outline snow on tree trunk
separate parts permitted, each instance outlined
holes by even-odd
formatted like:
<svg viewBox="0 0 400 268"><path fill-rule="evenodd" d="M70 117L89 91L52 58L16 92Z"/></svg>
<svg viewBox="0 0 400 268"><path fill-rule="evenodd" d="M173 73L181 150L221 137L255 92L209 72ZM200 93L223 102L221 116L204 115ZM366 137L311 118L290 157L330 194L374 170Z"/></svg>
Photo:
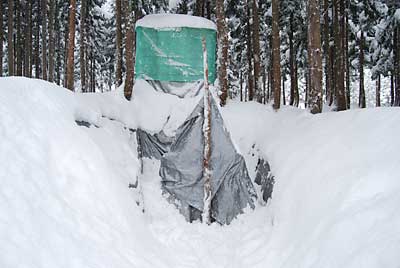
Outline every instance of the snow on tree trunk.
<svg viewBox="0 0 400 268"><path fill-rule="evenodd" d="M203 221L210 225L211 222L211 195L212 191L211 186L211 172L210 168L211 150L211 98L209 90L208 77L208 69L207 56L206 41L204 36L202 40L203 52L204 74L204 120L203 129L204 141L203 164L203 170L204 192L204 200Z"/></svg>
<svg viewBox="0 0 400 268"><path fill-rule="evenodd" d="M124 88L124 95L127 100L130 100L132 95L132 91L134 79L134 47L135 39L134 26L135 22L136 10L134 11L132 4L127 3L128 6L126 8L127 13L125 15L127 22L125 52L126 72L126 76Z"/></svg>
<svg viewBox="0 0 400 268"><path fill-rule="evenodd" d="M322 112L322 68L321 49L320 26L320 19L319 6L316 0L309 0L309 5L308 9L309 13L308 38L308 64L310 81L309 88L309 94L308 103L310 110L313 114Z"/></svg>
<svg viewBox="0 0 400 268"><path fill-rule="evenodd" d="M218 70L219 86L221 91L220 98L220 105L223 106L226 104L226 100L228 95L228 82L227 73L228 51L228 41L227 28L225 20L224 1L222 0L217 0L216 5L218 37L218 53L219 63Z"/></svg>

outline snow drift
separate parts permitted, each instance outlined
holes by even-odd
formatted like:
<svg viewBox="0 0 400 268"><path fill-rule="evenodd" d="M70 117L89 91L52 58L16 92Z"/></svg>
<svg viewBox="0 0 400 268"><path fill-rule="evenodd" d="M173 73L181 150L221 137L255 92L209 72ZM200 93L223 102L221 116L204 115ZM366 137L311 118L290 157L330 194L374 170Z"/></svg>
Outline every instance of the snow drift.
<svg viewBox="0 0 400 268"><path fill-rule="evenodd" d="M272 166L276 181L271 202L267 206L257 203L255 211L241 215L228 226L189 224L161 194L158 161L146 160L144 174L140 176L134 134L130 129L141 128L155 134L162 129L172 132L181 124L199 100L195 98L187 100L153 91L145 82L137 81L132 103L125 101L121 91L104 94L79 95L40 80L18 78L0 78L0 267L254 267L398 267L400 247L400 201L399 158L400 142L400 110L396 108L357 110L313 116L303 111L286 107L276 113L270 107L252 103L231 102L221 113L237 147L245 158L252 179L258 155L265 156ZM128 184L135 181L138 176L141 182L140 191L129 189ZM89 122L91 127L78 126L74 120Z"/></svg>

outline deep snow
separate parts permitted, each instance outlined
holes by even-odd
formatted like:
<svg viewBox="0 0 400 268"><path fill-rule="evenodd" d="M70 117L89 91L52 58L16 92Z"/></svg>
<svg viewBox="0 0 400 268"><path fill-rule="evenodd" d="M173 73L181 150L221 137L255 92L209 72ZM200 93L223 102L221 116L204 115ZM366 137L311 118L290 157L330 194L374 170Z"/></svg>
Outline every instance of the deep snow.
<svg viewBox="0 0 400 268"><path fill-rule="evenodd" d="M143 81L137 81L132 102L124 101L122 91L100 94L75 94L44 81L22 78L0 78L0 267L140 267L396 267L400 267L400 194L399 168L400 164L400 108L369 109L311 115L304 111L287 106L275 113L270 107L252 103L241 103L232 101L221 111L234 142L245 158L253 179L258 154L266 157L270 163L276 179L272 200L266 205L259 203L254 211L247 211L229 226L207 225L199 223L188 224L177 210L161 196L158 161L144 160L144 174L140 174L140 163L137 158L135 134L128 129L140 127L154 133L164 129L170 136L191 111L201 96L183 100L173 96L155 92ZM96 125L89 128L76 125L75 120L84 120ZM135 183L137 176L140 181L139 189L128 188L129 183Z"/></svg>

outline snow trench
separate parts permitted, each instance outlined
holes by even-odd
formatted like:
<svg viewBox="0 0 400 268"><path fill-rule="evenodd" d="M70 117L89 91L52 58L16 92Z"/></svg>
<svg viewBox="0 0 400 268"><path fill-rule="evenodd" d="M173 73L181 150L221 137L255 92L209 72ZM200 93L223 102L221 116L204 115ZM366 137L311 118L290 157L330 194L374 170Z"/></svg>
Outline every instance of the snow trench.
<svg viewBox="0 0 400 268"><path fill-rule="evenodd" d="M313 115L287 106L275 113L270 106L232 101L220 111L238 150L245 158L251 179L254 179L258 156L264 156L274 170L275 182L271 202L265 204L259 200L254 211L247 211L226 227L215 224L207 226L199 222L187 223L179 211L162 196L158 171L160 161L144 159L142 175L133 129L141 128L151 133L158 133L162 128L170 137L200 99L185 100L150 90L145 82L137 81L133 101L125 101L121 90L104 94L77 94L40 80L13 77L0 79L0 267L10 268L19 267L122 267L179 267L342 267L398 267L400 247L399 181L400 115L398 108L369 109ZM138 178L139 182L136 188L129 188ZM90 123L80 127L75 121Z"/></svg>

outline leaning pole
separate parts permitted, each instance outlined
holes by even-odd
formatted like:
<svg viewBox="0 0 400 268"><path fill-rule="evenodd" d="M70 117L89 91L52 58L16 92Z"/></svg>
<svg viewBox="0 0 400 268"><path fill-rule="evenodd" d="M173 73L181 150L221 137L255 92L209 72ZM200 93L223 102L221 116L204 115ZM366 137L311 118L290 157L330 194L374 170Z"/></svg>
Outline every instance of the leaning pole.
<svg viewBox="0 0 400 268"><path fill-rule="evenodd" d="M202 39L203 55L204 77L204 114L203 133L204 137L203 170L204 192L204 201L203 218L203 222L207 223L208 225L211 224L211 202L212 198L211 177L210 161L211 157L211 98L209 90L208 75L208 69L207 54L206 41L204 37Z"/></svg>

